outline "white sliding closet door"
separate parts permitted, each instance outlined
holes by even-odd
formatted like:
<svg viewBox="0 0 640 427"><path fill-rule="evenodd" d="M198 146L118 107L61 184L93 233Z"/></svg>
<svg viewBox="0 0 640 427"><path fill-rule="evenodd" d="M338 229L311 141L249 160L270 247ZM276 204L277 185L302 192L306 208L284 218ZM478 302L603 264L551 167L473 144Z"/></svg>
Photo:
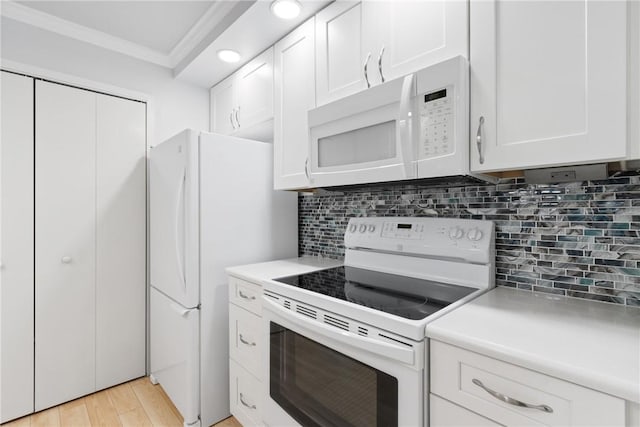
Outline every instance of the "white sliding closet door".
<svg viewBox="0 0 640 427"><path fill-rule="evenodd" d="M95 391L96 271L96 93L51 83L36 81L35 139L36 189L35 207L36 211L35 231L36 235L35 302L35 411L64 402Z"/></svg>
<svg viewBox="0 0 640 427"><path fill-rule="evenodd" d="M0 155L1 187L0 214L1 218L0 243L1 256L0 265L0 301L1 327L0 334L2 353L1 360L0 397L0 423L33 412L33 358L34 322L33 299L34 282L33 231L33 78L1 72L0 82L1 100L1 139Z"/></svg>
<svg viewBox="0 0 640 427"><path fill-rule="evenodd" d="M97 95L97 143L96 196L97 203L96 290L96 389L101 389L145 375L145 316L146 248L146 169L145 104L111 96Z"/></svg>

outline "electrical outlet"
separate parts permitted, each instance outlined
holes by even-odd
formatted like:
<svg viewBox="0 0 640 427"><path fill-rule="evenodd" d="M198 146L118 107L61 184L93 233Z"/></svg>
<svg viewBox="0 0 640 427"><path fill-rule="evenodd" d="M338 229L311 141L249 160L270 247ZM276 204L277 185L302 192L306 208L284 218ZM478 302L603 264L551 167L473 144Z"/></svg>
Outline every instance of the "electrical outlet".
<svg viewBox="0 0 640 427"><path fill-rule="evenodd" d="M591 165L580 165L576 166L525 170L524 173L525 179L527 183L538 184L542 184L596 180L606 179L608 177L607 164L595 164Z"/></svg>
<svg viewBox="0 0 640 427"><path fill-rule="evenodd" d="M576 179L576 174L575 170L565 170L563 171L554 171L550 173L550 177L552 181L556 180L557 181L575 181Z"/></svg>

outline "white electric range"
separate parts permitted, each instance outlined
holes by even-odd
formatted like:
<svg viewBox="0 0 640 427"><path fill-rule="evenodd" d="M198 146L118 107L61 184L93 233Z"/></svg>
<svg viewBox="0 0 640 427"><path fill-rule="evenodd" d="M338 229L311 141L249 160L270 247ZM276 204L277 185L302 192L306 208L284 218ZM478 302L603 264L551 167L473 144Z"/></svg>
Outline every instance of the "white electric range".
<svg viewBox="0 0 640 427"><path fill-rule="evenodd" d="M270 426L423 426L428 418L425 402L428 382L428 356L425 328L428 323L494 287L494 224L488 221L442 218L416 218L380 217L376 218L351 218L345 234L345 258L343 266L263 282L263 333L269 344L264 347L264 401L263 421Z"/></svg>

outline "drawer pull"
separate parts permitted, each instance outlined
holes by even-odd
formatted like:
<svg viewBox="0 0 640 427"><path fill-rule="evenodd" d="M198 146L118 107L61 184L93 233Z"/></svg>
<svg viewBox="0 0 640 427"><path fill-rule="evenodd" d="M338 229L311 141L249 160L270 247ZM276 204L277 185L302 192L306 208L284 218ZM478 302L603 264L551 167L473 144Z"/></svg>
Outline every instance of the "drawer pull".
<svg viewBox="0 0 640 427"><path fill-rule="evenodd" d="M243 334L239 334L239 338L242 343L249 346L253 347L257 345L256 344L255 342L250 342L244 339L242 335Z"/></svg>
<svg viewBox="0 0 640 427"><path fill-rule="evenodd" d="M479 380L474 378L472 379L472 383L481 388L493 397L503 402L516 406L540 410L549 413L553 413L553 409L547 405L531 405L512 398L499 393L487 387Z"/></svg>
<svg viewBox="0 0 640 427"><path fill-rule="evenodd" d="M255 405L251 405L245 402L242 393L239 394L240 398L240 402L245 406L251 409L256 409L256 407Z"/></svg>
<svg viewBox="0 0 640 427"><path fill-rule="evenodd" d="M256 297L251 295L246 295L240 290L239 289L238 293L240 297L244 299L249 300L251 301L256 299Z"/></svg>

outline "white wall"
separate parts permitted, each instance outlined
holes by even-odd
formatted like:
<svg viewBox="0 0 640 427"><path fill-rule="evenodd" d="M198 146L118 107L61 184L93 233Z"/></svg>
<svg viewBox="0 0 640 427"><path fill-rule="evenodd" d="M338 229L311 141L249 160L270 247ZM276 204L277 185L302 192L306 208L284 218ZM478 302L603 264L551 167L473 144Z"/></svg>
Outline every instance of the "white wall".
<svg viewBox="0 0 640 427"><path fill-rule="evenodd" d="M150 126L149 145L155 145L187 127L203 130L209 130L209 106L208 89L196 86L173 79L171 70L151 64L114 52L12 20L3 17L0 24L0 56L3 68L33 74L33 69L38 68L44 71L38 75L59 81L66 75L79 78L74 84L85 87L79 82L84 80L105 85L104 92L114 92L108 90L109 86L147 95L150 107L149 114ZM58 72L62 77L56 79Z"/></svg>

